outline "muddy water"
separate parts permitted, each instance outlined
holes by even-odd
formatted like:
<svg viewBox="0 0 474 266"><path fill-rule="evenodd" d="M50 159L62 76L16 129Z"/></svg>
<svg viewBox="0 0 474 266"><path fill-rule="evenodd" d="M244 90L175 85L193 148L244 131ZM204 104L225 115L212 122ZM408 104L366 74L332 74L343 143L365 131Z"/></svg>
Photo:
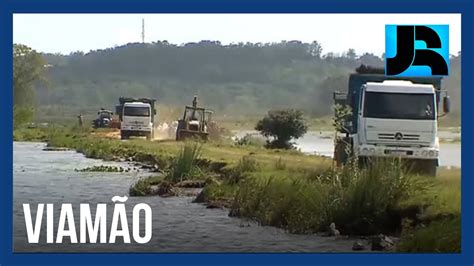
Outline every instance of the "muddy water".
<svg viewBox="0 0 474 266"><path fill-rule="evenodd" d="M108 203L107 226L110 227L113 208L111 198L116 195L128 195L129 186L145 173L103 173L77 172L73 170L96 165L118 165L86 158L82 155L73 151L42 151L44 144L14 142L14 172L13 176L14 192L13 220L14 224L14 252L39 252L46 251L69 252L82 251L105 252L112 251L117 252L346 252L350 251L354 240L325 237L314 235L293 235L273 227L263 227L245 220L228 217L226 210L208 209L202 205L191 202L193 198L187 197L162 198L157 196L151 197L130 197L126 204L130 222L132 206L141 202L149 204L153 211L153 236L150 243L141 245L135 244L69 244L45 244L46 227L44 219L39 244L28 244L26 234L22 203L32 204L33 221L36 217L36 203L55 203L54 222L57 226L61 203L73 203L76 229L79 235L79 203L90 203L92 212L95 213L95 203Z"/></svg>
<svg viewBox="0 0 474 266"><path fill-rule="evenodd" d="M334 132L328 131L323 131L319 132L311 131L306 134L301 138L296 141L297 148L306 153L315 154L331 157L333 156L334 146L333 142ZM461 143L440 143L440 166L448 166L461 167ZM443 139L453 139L460 138L460 133L457 133L446 131L439 132L439 137ZM253 134L257 134L257 131L239 131L235 133L237 137L241 137L248 133Z"/></svg>

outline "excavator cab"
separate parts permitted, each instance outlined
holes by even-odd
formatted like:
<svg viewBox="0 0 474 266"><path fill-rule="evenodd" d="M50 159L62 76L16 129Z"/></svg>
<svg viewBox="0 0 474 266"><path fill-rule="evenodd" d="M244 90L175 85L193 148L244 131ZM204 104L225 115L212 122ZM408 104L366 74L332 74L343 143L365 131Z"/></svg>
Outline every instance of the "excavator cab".
<svg viewBox="0 0 474 266"><path fill-rule="evenodd" d="M178 126L176 132L176 141L184 140L188 138L197 138L205 140L209 139L208 138L208 125L211 117L212 111L197 106L197 98L198 97L194 96L192 106L185 106L185 108L182 119L178 120Z"/></svg>

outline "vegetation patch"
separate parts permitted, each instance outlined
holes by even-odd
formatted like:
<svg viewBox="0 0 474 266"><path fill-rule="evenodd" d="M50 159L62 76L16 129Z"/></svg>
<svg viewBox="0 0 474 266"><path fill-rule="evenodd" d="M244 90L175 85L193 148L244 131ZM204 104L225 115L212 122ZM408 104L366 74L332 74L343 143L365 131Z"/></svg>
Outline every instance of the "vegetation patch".
<svg viewBox="0 0 474 266"><path fill-rule="evenodd" d="M47 131L45 128L29 127L23 126L19 128L18 128L13 131L13 141L21 141L40 142L45 142L48 140L49 136Z"/></svg>
<svg viewBox="0 0 474 266"><path fill-rule="evenodd" d="M460 216L455 216L455 217L438 220L426 225L421 226L414 228L409 227L404 230L401 237L401 241L397 247L397 251L402 252L431 253L435 252L452 253L457 253L461 252L461 220Z"/></svg>
<svg viewBox="0 0 474 266"><path fill-rule="evenodd" d="M172 162L167 172L165 179L173 183L181 182L184 180L202 177L204 173L197 164L201 156L201 144L196 142L192 143L191 142L187 142Z"/></svg>
<svg viewBox="0 0 474 266"><path fill-rule="evenodd" d="M248 146L263 147L266 145L266 141L259 136L254 135L256 134L250 134L248 133L243 136L243 137L235 139L234 144L237 146Z"/></svg>
<svg viewBox="0 0 474 266"><path fill-rule="evenodd" d="M292 140L300 138L307 132L308 128L302 110L287 109L285 110L277 110L269 111L267 115L264 118L257 122L255 129L268 139L267 140L266 148L287 149L293 149L294 147Z"/></svg>
<svg viewBox="0 0 474 266"><path fill-rule="evenodd" d="M159 185L163 180L163 176L148 176L150 177L141 178L133 184L130 186L129 193L130 196L146 196L151 194L152 192L152 186L157 185Z"/></svg>
<svg viewBox="0 0 474 266"><path fill-rule="evenodd" d="M442 252L449 252L460 249L460 228L456 220L460 215L460 188L459 184L460 170L441 169L437 178L413 175L408 173L399 160L378 160L366 168L361 169L354 162L339 169L329 169L290 171L281 166L283 158L275 161L273 168L257 167L249 171L237 171L242 166L235 165L231 173L240 173L241 179L225 179L220 182L213 182L204 188L202 195L198 196L197 201L213 205L217 202L226 207L230 207L230 215L253 219L261 224L281 227L292 233L314 233L327 232L330 224L334 223L343 235L375 235L381 233L401 235L400 250L407 252L417 252L418 243L425 241L431 242L425 249ZM232 197L233 202L225 204ZM443 226L443 230L436 229Z"/></svg>
<svg viewBox="0 0 474 266"><path fill-rule="evenodd" d="M101 165L97 166L93 166L80 169L75 169L75 171L80 172L129 172L133 170L134 169L129 168L125 168L120 166L112 166L104 165Z"/></svg>

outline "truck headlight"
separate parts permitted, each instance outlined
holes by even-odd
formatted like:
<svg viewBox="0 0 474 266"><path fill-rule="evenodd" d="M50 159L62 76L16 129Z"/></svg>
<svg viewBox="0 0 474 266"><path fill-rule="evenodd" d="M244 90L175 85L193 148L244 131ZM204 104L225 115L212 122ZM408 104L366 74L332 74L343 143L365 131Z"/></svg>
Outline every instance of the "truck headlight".
<svg viewBox="0 0 474 266"><path fill-rule="evenodd" d="M429 150L429 156L431 157L435 157L435 151L431 150L430 152Z"/></svg>
<svg viewBox="0 0 474 266"><path fill-rule="evenodd" d="M423 157L427 157L428 155L428 151L424 150L426 151L422 151L422 155Z"/></svg>
<svg viewBox="0 0 474 266"><path fill-rule="evenodd" d="M364 155L368 153L368 149L367 148L363 148L361 151L362 155L363 153Z"/></svg>
<svg viewBox="0 0 474 266"><path fill-rule="evenodd" d="M375 148L370 148L369 151L370 154L375 154Z"/></svg>

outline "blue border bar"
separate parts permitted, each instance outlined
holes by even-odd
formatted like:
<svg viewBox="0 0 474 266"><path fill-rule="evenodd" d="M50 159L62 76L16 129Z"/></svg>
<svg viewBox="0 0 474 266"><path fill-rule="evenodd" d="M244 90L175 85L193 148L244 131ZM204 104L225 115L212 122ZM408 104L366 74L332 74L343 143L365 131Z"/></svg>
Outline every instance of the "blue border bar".
<svg viewBox="0 0 474 266"><path fill-rule="evenodd" d="M11 0L0 2L0 32L1 36L0 57L0 87L3 91L0 107L0 113L2 126L0 130L0 174L0 264L76 264L192 264L214 265L231 264L235 265L252 264L269 264L273 265L294 264L324 264L379 265L383 264L402 265L473 265L473 197L473 166L470 162L472 158L469 152L474 149L473 141L469 136L473 135L473 126L467 122L462 128L462 135L466 136L462 141L462 254L274 254L229 254L223 253L207 254L120 254L116 253L100 254L12 254L12 197L13 193L12 176L12 13L462 13L462 89L462 117L470 117L473 113L470 101L473 97L473 55L472 48L473 2L468 0L441 1L405 0L372 1L328 0L317 1L301 0L278 0L274 1L256 0L174 0L159 1L145 0L68 0ZM330 25L314 25L314 27L330 27Z"/></svg>

